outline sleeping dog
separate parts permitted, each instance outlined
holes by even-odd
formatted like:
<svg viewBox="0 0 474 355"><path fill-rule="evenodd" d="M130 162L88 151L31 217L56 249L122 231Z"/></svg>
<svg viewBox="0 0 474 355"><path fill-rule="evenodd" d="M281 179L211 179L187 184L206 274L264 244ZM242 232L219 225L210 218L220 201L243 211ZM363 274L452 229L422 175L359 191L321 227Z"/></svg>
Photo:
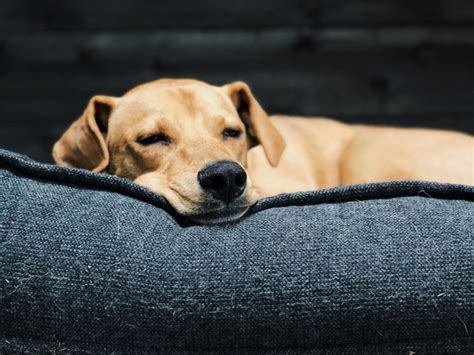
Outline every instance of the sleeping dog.
<svg viewBox="0 0 474 355"><path fill-rule="evenodd" d="M53 157L58 164L112 174L129 179L165 197L178 212L199 223L219 223L240 218L257 199L281 193L320 189L344 185L399 180L424 180L451 183L474 184L474 140L472 136L456 132L426 129L407 129L345 124L331 119L281 116L268 116L245 83L236 82L220 87L193 80L162 79L138 86L121 97L93 96L82 116L70 126L53 148Z"/></svg>

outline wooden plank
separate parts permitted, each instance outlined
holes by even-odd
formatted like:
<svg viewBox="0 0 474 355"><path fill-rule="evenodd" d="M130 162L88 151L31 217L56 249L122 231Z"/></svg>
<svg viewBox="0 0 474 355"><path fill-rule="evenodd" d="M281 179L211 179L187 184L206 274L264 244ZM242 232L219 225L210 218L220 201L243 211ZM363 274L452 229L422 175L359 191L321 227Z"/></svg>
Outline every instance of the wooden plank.
<svg viewBox="0 0 474 355"><path fill-rule="evenodd" d="M419 24L424 25L465 25L474 23L474 4L472 0L323 0L318 1L310 0L241 0L232 2L208 0L193 1L177 0L166 2L161 2L142 0L125 0L121 1L103 0L62 1L52 0L39 1L27 0L3 0L0 9L0 31L98 30L196 28L200 29L221 28L314 27L319 26L400 26Z"/></svg>
<svg viewBox="0 0 474 355"><path fill-rule="evenodd" d="M364 29L236 31L187 32L183 31L119 33L51 33L29 34L0 34L0 59L3 74L18 68L34 71L38 68L53 68L70 65L75 65L79 71L83 68L104 72L110 69L139 68L154 68L158 69L200 67L218 67L227 69L231 66L245 67L249 64L264 67L295 64L300 65L317 65L316 59L327 54L344 52L355 55L369 51L389 51L411 50L414 56L424 54L430 50L444 49L457 51L469 49L474 46L474 27L466 27L454 29L446 29L413 27L402 29Z"/></svg>

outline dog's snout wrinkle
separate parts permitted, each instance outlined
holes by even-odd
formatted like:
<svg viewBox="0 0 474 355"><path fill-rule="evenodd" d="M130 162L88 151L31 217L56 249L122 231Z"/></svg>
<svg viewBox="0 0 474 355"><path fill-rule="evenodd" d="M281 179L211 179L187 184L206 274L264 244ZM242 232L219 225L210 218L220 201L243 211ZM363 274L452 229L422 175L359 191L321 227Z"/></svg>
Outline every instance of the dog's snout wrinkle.
<svg viewBox="0 0 474 355"><path fill-rule="evenodd" d="M198 172L198 176L197 176L199 183L203 189L211 194L216 199L228 204L235 199L243 194L247 180L247 175L243 168L238 164L236 162L223 160L215 162L208 165Z"/></svg>

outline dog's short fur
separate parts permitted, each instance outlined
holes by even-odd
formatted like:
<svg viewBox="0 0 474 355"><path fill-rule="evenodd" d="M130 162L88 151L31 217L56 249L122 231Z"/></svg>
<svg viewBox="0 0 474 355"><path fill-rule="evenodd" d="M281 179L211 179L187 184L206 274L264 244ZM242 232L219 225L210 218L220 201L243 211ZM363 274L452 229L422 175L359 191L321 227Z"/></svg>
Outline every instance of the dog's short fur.
<svg viewBox="0 0 474 355"><path fill-rule="evenodd" d="M310 190L353 184L397 180L424 180L464 184L473 184L474 169L473 165L474 141L472 136L456 132L426 129L407 129L344 124L330 119L281 116L268 117L244 82L236 82L220 87L193 80L163 79L138 86L121 97L96 96L91 99L83 115L71 125L54 147L53 156L58 164L114 174L132 180L164 196L178 212L202 223L215 223L239 218L259 198L286 192ZM200 186L196 175L204 166L217 161L235 161L248 172L244 193L230 202L217 200ZM234 134L223 134L226 129L231 129Z"/></svg>

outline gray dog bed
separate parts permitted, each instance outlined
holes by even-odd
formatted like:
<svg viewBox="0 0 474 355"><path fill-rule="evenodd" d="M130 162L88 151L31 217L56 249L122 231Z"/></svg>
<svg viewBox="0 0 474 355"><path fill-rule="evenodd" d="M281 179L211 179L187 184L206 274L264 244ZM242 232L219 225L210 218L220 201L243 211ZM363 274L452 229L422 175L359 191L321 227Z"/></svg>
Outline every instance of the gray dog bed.
<svg viewBox="0 0 474 355"><path fill-rule="evenodd" d="M234 351L238 353L255 350L292 351L362 351L469 352L473 321L472 276L473 187L420 182L401 182L346 187L314 192L283 195L259 201L242 220L231 224L214 226L195 226L176 216L164 200L146 189L116 177L38 163L7 151L0 152L0 352L83 351L125 352L130 350L149 351Z"/></svg>

